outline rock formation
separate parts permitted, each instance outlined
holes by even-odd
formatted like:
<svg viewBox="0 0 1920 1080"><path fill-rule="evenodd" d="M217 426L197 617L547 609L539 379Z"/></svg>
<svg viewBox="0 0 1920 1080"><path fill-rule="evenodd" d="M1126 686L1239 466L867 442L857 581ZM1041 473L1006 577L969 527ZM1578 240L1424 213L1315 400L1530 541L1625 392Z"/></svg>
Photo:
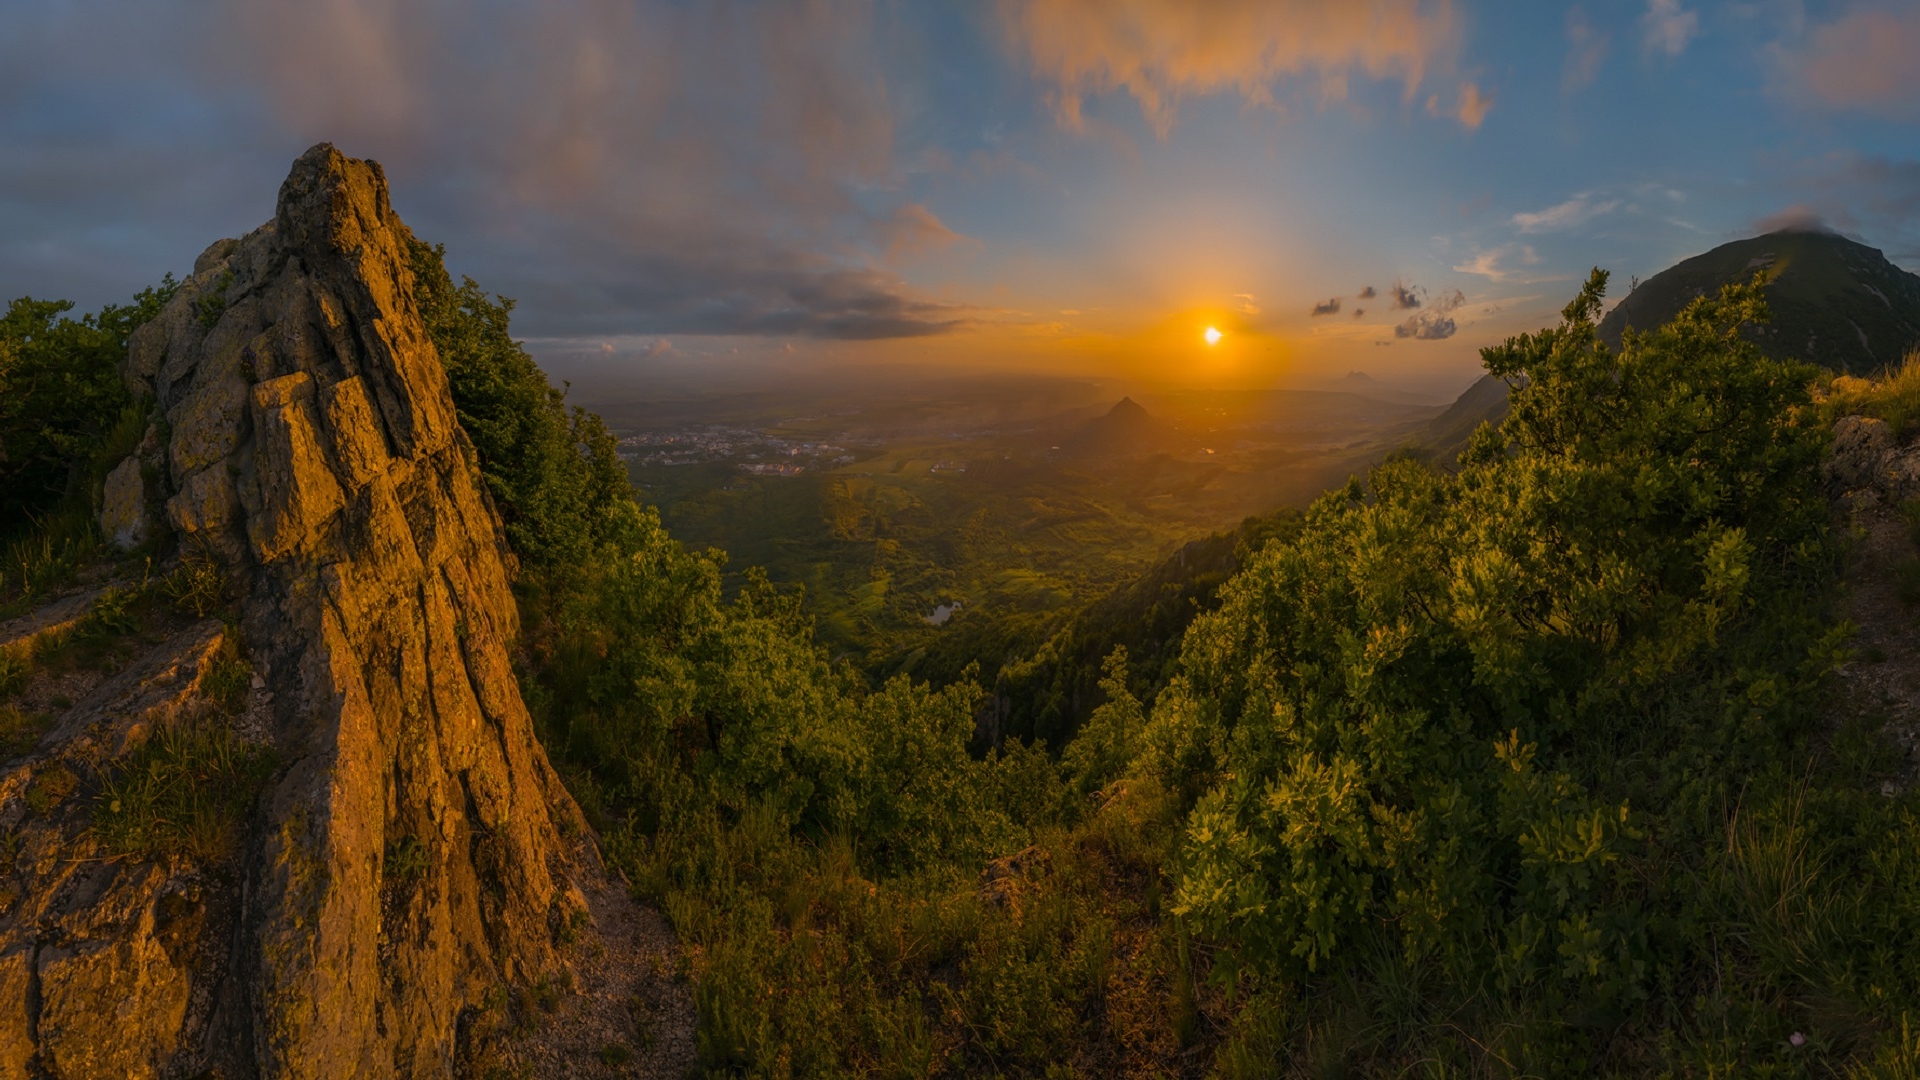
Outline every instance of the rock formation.
<svg viewBox="0 0 1920 1080"><path fill-rule="evenodd" d="M131 545L159 526L146 509L161 506L182 550L222 568L236 619L192 622L72 706L35 748L0 775L0 828L9 829L0 905L0 1078L203 1075L324 1078L447 1075L501 998L562 972L559 942L586 914L568 859L583 823L536 741L509 662L517 627L509 554L412 294L407 229L392 211L381 168L319 145L296 161L270 224L209 248L161 315L134 335L126 377L157 405L145 465L131 457L109 483L109 530ZM102 858L82 808L86 785L161 727L197 714L221 652L243 654L254 672L247 738L270 746L275 765L259 796L238 855L220 867L174 858Z"/></svg>

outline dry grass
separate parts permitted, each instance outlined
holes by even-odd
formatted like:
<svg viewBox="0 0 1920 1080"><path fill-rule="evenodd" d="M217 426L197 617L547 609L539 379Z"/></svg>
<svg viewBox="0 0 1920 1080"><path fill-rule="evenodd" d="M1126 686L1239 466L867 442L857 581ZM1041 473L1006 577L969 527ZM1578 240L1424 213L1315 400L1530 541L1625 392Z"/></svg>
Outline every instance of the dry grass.
<svg viewBox="0 0 1920 1080"><path fill-rule="evenodd" d="M1898 366L1889 368L1878 377L1870 379L1844 375L1836 376L1817 391L1828 420L1850 415L1864 415L1878 418L1886 422L1896 438L1905 439L1920 426L1920 348L1908 353Z"/></svg>

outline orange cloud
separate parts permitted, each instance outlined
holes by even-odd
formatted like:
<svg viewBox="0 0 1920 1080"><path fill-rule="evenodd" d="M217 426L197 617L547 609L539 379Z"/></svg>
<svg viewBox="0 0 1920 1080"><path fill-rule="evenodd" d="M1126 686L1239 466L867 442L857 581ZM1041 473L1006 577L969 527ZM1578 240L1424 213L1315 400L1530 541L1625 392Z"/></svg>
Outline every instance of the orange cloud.
<svg viewBox="0 0 1920 1080"><path fill-rule="evenodd" d="M1779 55L1788 76L1789 90L1797 99L1836 109L1855 109L1901 119L1920 116L1920 8L1860 5L1834 21L1816 28L1802 50L1783 50Z"/></svg>
<svg viewBox="0 0 1920 1080"><path fill-rule="evenodd" d="M1236 91L1250 106L1276 106L1276 83L1304 77L1315 80L1322 99L1342 100L1352 74L1402 82L1411 97L1431 67L1449 65L1458 47L1460 26L1450 1L1427 5L1415 0L1353 0L1341 3L1295 0L1002 0L1000 11L1010 37L1026 53L1036 74L1056 87L1055 114L1064 127L1083 130L1082 105L1087 96L1123 90L1137 101L1146 120L1162 139L1170 133L1181 98Z"/></svg>
<svg viewBox="0 0 1920 1080"><path fill-rule="evenodd" d="M1450 116L1471 131L1478 128L1493 105L1492 98L1482 94L1476 83L1468 82L1460 86L1457 104L1451 109L1442 109L1439 94L1430 95L1426 103L1427 111L1434 116Z"/></svg>
<svg viewBox="0 0 1920 1080"><path fill-rule="evenodd" d="M952 230L924 205L916 203L900 206L889 223L888 253L890 257L909 256L939 250L966 238Z"/></svg>

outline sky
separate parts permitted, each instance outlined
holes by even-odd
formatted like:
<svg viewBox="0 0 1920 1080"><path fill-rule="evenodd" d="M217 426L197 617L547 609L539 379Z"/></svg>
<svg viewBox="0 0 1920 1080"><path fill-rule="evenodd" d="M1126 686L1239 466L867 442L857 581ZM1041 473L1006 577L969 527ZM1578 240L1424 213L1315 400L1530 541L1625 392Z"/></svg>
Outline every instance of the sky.
<svg viewBox="0 0 1920 1080"><path fill-rule="evenodd" d="M449 268L517 301L514 330L551 370L632 372L662 382L864 365L1089 374L1153 385L1314 385L1352 372L1450 391L1473 379L1481 347L1551 322L1594 265L1626 284L1718 244L1782 225L1824 224L1920 269L1920 0L1627 0L1573 4L1399 0L978 0L974 2L495 0L0 0L0 297L60 297L91 309L190 266L207 243L263 224L291 160L319 140L384 164L395 207L419 236L445 245Z"/></svg>

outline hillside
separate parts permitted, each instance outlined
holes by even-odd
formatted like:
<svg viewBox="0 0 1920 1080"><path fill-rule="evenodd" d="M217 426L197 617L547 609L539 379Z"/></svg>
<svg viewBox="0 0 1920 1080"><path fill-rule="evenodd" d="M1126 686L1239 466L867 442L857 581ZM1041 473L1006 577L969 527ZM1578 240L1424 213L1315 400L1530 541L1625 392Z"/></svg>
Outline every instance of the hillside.
<svg viewBox="0 0 1920 1080"><path fill-rule="evenodd" d="M1599 324L1600 338L1616 348L1626 327L1646 330L1665 324L1695 299L1762 272L1767 275L1765 294L1771 315L1769 323L1747 329L1746 334L1770 358L1804 360L1837 372L1870 375L1897 365L1907 351L1920 344L1920 277L1888 262L1880 251L1829 231L1779 231L1728 243L1683 261L1638 284Z"/></svg>
<svg viewBox="0 0 1920 1080"><path fill-rule="evenodd" d="M1909 351L1920 346L1920 277L1894 265L1878 250L1827 231L1786 230L1735 241L1683 261L1638 284L1598 323L1599 338L1617 349L1626 328L1649 330L1670 322L1688 303L1765 272L1769 323L1747 327L1742 333L1771 358L1804 360L1836 372L1871 375L1896 366ZM1414 441L1441 459L1452 459L1481 422L1496 420L1506 412L1506 388L1490 376L1482 376Z"/></svg>

